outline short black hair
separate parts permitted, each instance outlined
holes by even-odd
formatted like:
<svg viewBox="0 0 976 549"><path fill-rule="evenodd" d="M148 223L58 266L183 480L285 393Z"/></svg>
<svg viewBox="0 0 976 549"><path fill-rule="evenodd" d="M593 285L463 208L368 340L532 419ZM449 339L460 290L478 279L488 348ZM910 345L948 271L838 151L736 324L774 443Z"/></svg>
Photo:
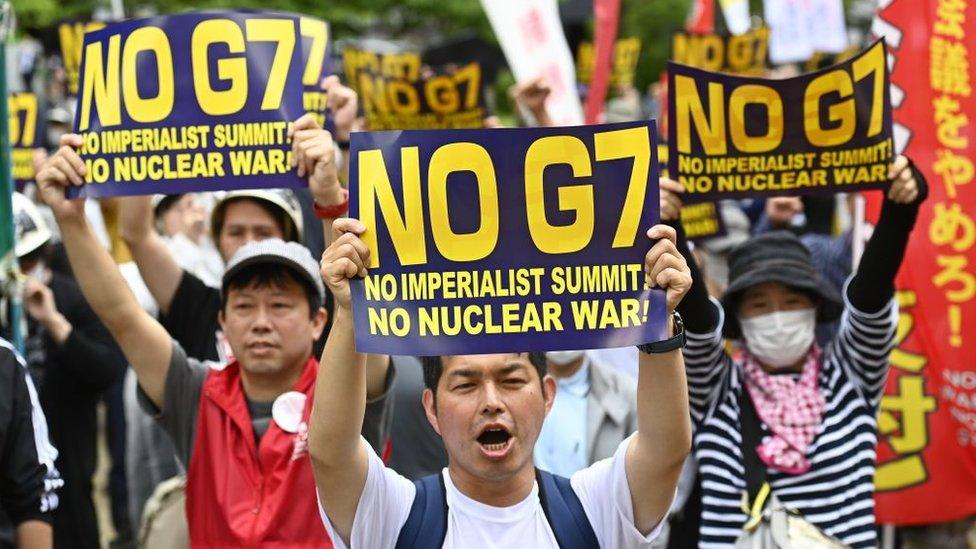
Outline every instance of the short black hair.
<svg viewBox="0 0 976 549"><path fill-rule="evenodd" d="M424 382L426 387L436 394L436 389L443 371L443 364L441 356L422 356L421 360L423 371ZM529 352L528 357L530 362L535 368L539 375L540 383L547 373L547 366L545 352Z"/></svg>
<svg viewBox="0 0 976 549"><path fill-rule="evenodd" d="M309 307L309 315L312 319L322 305L317 288L313 287L305 278L300 276L290 268L276 262L261 262L246 266L241 269L229 280L223 283L224 290L221 294L221 310L226 311L227 297L231 289L241 289L249 287L283 287L289 280L300 284L304 290Z"/></svg>

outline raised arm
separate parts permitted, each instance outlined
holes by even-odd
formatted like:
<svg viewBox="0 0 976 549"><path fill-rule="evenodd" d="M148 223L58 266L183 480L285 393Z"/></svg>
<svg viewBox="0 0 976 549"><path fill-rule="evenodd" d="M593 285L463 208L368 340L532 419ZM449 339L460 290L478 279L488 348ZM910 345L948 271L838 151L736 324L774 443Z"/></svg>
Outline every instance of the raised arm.
<svg viewBox="0 0 976 549"><path fill-rule="evenodd" d="M534 79L518 83L512 86L509 91L510 96L517 106L520 115L531 114L537 127L550 127L554 125L545 103L551 93L551 88L544 77L539 77Z"/></svg>
<svg viewBox="0 0 976 549"><path fill-rule="evenodd" d="M154 404L161 407L172 349L172 339L161 326L141 308L108 252L99 243L84 214L84 199L67 200L63 194L69 185L80 186L84 183L85 165L74 150L82 143L78 135L67 135L62 138L62 146L57 153L47 160L37 176L37 182L43 199L51 208L60 227L67 254L79 285L88 303L106 326L136 372L140 385Z"/></svg>
<svg viewBox="0 0 976 549"><path fill-rule="evenodd" d="M167 315L183 275L183 271L166 244L154 228L154 217L149 196L133 196L119 198L119 221L120 235L128 246L142 278L163 314Z"/></svg>
<svg viewBox="0 0 976 549"><path fill-rule="evenodd" d="M369 253L368 248L358 237L366 229L357 219L344 218L334 221L332 242L322 256L322 276L335 298L334 320L323 354L316 384L309 436L309 448L318 490L329 520L348 545L357 506L365 483L368 465L368 454L360 439L367 397L366 355L356 352L349 283L349 278L365 276Z"/></svg>
<svg viewBox="0 0 976 549"><path fill-rule="evenodd" d="M848 288L848 296L851 302L858 310L870 313L880 311L894 295L894 279L901 265L910 235L916 221L920 206L928 195L928 186L923 176L905 156L898 156L890 167L889 174L892 184L884 200L880 217L872 236L866 246L856 273Z"/></svg>
<svg viewBox="0 0 976 549"><path fill-rule="evenodd" d="M680 348L662 353L640 353L637 401L637 431L627 449L626 468L634 515L634 525L645 536L662 520L669 508L683 463L691 447L691 426L684 366ZM673 228L663 225L658 225L648 231L647 236L656 242L645 257L645 274L651 286L666 290L669 323L671 314L693 284L686 260L679 254L675 245L676 235Z"/></svg>
<svg viewBox="0 0 976 549"><path fill-rule="evenodd" d="M677 249L684 258L692 278L692 285L676 309L682 316L686 331L687 343L682 353L684 358L692 417L697 423L705 416L724 376L729 372L731 360L724 349L721 331L722 323L722 311L716 302L710 298L704 277L692 254L680 220L681 201L680 196L684 191L683 185L662 176L660 180L660 203L661 219L675 229Z"/></svg>
<svg viewBox="0 0 976 549"><path fill-rule="evenodd" d="M927 183L905 156L899 156L891 166L890 173L892 184L884 201L880 218L862 256L856 273L847 286L846 299L848 305L836 337L831 343L833 349L847 358L853 380L861 387L864 395L873 405L877 405L883 392L890 365L889 354L894 346L898 322L894 309L894 279L902 262L909 238L917 217L920 204L927 196Z"/></svg>

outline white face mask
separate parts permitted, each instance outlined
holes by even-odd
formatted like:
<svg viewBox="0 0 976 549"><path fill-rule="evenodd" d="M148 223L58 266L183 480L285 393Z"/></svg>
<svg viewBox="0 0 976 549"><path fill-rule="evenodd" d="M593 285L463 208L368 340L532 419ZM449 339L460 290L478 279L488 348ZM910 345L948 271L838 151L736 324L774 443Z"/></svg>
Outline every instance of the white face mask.
<svg viewBox="0 0 976 549"><path fill-rule="evenodd" d="M779 311L746 319L740 319L740 323L748 351L767 366L780 369L792 366L807 354L814 340L816 321L816 309L810 308L796 311Z"/></svg>
<svg viewBox="0 0 976 549"><path fill-rule="evenodd" d="M560 365L566 365L582 357L585 352L584 350L573 350L569 351L552 351L546 352L546 358L555 364Z"/></svg>

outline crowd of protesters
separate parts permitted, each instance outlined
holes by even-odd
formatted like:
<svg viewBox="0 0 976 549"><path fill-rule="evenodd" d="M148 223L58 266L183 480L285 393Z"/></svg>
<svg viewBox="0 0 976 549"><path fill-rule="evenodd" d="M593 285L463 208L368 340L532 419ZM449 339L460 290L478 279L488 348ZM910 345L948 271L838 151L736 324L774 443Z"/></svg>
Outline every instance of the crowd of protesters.
<svg viewBox="0 0 976 549"><path fill-rule="evenodd" d="M346 218L349 133L369 129L358 113L357 94L333 76L323 81L336 126L330 133L307 115L292 124L293 169L309 183L306 191L274 189L68 201L64 189L84 183L79 137L68 133L72 104L53 102L47 110L49 154L38 154L36 183L15 194L16 254L24 274L24 355L0 339L0 441L2 544L33 547L96 547L104 541L92 487L103 436L109 444L111 519L116 546L285 547L730 547L736 544L756 502L767 497L796 510L828 541L858 548L878 545L873 503L877 415L898 320L893 284L928 185L907 157L892 161L882 211L857 268L852 265L852 200L788 197L720 203L727 234L695 245L686 238L679 219L682 185L661 177L661 225L647 228L645 270L650 283L667 291L670 338L636 348L439 357L359 355L355 350L348 280L365 273L369 258L358 220ZM525 125L551 125L545 106L549 85L541 78L513 85L510 94ZM608 108L608 122L659 116L658 87L645 97L631 87L617 90ZM0 313L0 334L10 339L9 298Z"/></svg>

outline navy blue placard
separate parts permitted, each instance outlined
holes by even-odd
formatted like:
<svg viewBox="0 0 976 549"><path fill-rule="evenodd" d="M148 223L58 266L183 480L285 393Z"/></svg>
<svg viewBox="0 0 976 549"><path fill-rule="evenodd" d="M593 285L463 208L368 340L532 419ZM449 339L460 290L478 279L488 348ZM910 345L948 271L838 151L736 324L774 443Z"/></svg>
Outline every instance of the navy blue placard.
<svg viewBox="0 0 976 549"><path fill-rule="evenodd" d="M74 130L85 139L79 152L86 163L88 186L71 189L72 195L93 197L251 188L297 187L307 185L290 167L290 140L287 136L288 125L303 114L302 94L303 50L298 17L271 13L201 12L120 22L85 35ZM138 109L139 102L168 96L171 83L172 101L158 101L158 107ZM246 81L247 93L240 96L207 96L206 88L219 94L242 89ZM88 59L93 44L101 44L101 60ZM119 105L118 116L113 113L116 91ZM148 48L157 43L160 55ZM192 48L195 35L198 44L196 53ZM90 63L101 63L88 72ZM126 58L134 69L127 71Z"/></svg>
<svg viewBox="0 0 976 549"><path fill-rule="evenodd" d="M884 39L879 39L858 56L832 67L817 72L780 80L719 74L672 63L668 65L669 175L686 187L682 198L686 203L783 195L828 195L889 187L888 167L894 153L891 105Z"/></svg>
<svg viewBox="0 0 976 549"><path fill-rule="evenodd" d="M415 355L437 355L618 347L664 339L666 325L664 292L644 287L643 259L652 245L645 232L659 220L659 196L654 121L558 128L393 131L353 133L351 145L350 186L350 216L364 221L368 231L361 236L372 250L368 277L351 281L357 350L364 352ZM551 227L576 226L592 212L592 231L580 230L564 238L543 238L538 225L544 220ZM497 203L497 231L492 231L494 217L482 214L481 195L487 205ZM453 279L454 291L429 291L438 279L444 287ZM482 169L482 195L473 165L485 166L487 156L490 170ZM483 231L484 238L469 243L463 237ZM543 141L551 146L545 155L536 154ZM580 288L566 273L586 282ZM534 146L536 152L527 163L527 152ZM406 233L395 229L402 219Z"/></svg>

